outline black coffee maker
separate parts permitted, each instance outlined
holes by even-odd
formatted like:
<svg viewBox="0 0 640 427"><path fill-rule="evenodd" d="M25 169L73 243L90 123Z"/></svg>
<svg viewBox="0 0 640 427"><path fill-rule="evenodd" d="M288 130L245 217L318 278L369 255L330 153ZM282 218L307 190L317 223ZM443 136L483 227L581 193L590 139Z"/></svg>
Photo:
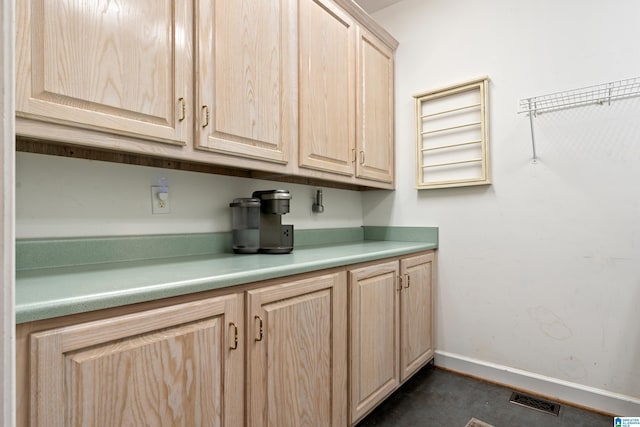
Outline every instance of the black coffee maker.
<svg viewBox="0 0 640 427"><path fill-rule="evenodd" d="M290 253L293 249L293 225L281 225L281 217L290 211L290 201L292 197L288 190L253 191L252 198L260 200L260 252L271 254L283 254Z"/></svg>

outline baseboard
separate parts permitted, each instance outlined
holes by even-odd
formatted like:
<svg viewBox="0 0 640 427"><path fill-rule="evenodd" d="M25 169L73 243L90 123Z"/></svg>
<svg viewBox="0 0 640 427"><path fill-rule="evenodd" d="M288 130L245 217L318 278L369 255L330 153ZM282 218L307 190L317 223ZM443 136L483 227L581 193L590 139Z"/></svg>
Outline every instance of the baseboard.
<svg viewBox="0 0 640 427"><path fill-rule="evenodd" d="M635 397L611 392L596 388L582 385L510 367L467 357L457 354L441 351L435 351L435 366L457 372L533 393L577 406L591 409L600 412L620 416L640 416L640 399Z"/></svg>

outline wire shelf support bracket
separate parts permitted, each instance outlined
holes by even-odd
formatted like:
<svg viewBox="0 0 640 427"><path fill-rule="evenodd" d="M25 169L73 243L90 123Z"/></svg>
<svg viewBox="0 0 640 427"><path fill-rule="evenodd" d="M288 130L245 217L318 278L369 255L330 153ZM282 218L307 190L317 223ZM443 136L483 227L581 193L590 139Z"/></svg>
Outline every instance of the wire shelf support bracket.
<svg viewBox="0 0 640 427"><path fill-rule="evenodd" d="M529 114L533 156L533 162L537 161L535 145L533 118L544 112L554 111L588 105L594 104L605 105L603 104L611 105L611 101L640 96L640 77L636 77L627 79L553 93L534 97L524 98L519 101L519 107L518 114Z"/></svg>

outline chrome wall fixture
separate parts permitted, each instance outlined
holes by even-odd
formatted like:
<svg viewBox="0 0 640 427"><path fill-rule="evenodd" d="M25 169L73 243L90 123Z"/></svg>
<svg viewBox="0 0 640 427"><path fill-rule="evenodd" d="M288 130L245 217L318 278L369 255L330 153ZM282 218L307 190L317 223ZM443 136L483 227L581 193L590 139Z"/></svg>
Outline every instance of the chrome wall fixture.
<svg viewBox="0 0 640 427"><path fill-rule="evenodd" d="M315 196L314 201L312 205L312 212L317 213L323 213L324 211L323 198L322 190L318 189Z"/></svg>
<svg viewBox="0 0 640 427"><path fill-rule="evenodd" d="M610 105L611 101L640 96L640 77L632 78L558 92L540 96L526 98L520 99L518 114L529 114L533 155L533 161L536 161L535 139L534 134L533 117L540 113L577 107L591 104Z"/></svg>

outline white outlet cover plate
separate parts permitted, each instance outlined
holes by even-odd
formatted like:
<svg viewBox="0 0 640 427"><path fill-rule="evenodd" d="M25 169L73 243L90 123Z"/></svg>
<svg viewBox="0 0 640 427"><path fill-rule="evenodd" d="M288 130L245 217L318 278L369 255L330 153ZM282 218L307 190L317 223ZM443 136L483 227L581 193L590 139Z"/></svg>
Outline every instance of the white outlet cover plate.
<svg viewBox="0 0 640 427"><path fill-rule="evenodd" d="M159 186L151 186L151 196L152 210L152 214L167 214L171 212L170 207L170 199L171 198L167 197L166 201L161 201L157 194L162 191L163 187ZM169 187L164 187L164 191L168 193L169 191Z"/></svg>

